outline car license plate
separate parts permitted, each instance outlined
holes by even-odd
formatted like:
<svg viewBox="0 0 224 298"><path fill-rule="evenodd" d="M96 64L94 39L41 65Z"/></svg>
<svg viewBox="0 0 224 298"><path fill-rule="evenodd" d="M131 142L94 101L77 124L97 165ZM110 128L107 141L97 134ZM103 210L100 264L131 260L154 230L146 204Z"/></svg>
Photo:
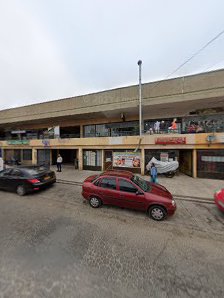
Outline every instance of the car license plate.
<svg viewBox="0 0 224 298"><path fill-rule="evenodd" d="M50 176L46 176L45 178L44 176L44 180L49 180L50 178Z"/></svg>

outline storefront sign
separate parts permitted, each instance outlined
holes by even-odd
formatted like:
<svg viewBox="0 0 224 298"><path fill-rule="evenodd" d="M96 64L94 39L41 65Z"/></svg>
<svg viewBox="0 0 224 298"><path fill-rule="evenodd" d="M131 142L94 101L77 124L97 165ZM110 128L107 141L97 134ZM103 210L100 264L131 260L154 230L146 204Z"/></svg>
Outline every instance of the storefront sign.
<svg viewBox="0 0 224 298"><path fill-rule="evenodd" d="M113 166L115 167L119 167L136 168L140 168L141 164L141 158L139 154L134 152L113 152Z"/></svg>
<svg viewBox="0 0 224 298"><path fill-rule="evenodd" d="M201 156L201 160L205 162L222 162L223 164L224 160L224 156Z"/></svg>
<svg viewBox="0 0 224 298"><path fill-rule="evenodd" d="M28 145L29 144L29 140L11 140L7 141L8 145Z"/></svg>
<svg viewBox="0 0 224 298"><path fill-rule="evenodd" d="M159 137L155 139L155 144L167 145L180 144L186 144L186 137Z"/></svg>
<svg viewBox="0 0 224 298"><path fill-rule="evenodd" d="M17 130L15 131L11 131L11 134L23 134L27 132L24 130Z"/></svg>

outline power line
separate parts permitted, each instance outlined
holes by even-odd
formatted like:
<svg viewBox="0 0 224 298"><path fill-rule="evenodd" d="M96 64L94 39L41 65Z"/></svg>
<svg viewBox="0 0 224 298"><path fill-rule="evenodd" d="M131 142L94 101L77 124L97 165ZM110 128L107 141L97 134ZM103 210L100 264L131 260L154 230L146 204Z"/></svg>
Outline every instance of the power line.
<svg viewBox="0 0 224 298"><path fill-rule="evenodd" d="M174 74L176 72L191 60L200 53L213 42L221 36L224 32L224 30L222 30L222 31L208 42L201 48L196 52L189 58L183 63L178 67L171 73L168 75L170 76Z"/></svg>
<svg viewBox="0 0 224 298"><path fill-rule="evenodd" d="M210 71L208 70L219 64L223 62L224 62L224 59L223 59L220 61L216 62L208 67L204 68L202 72Z"/></svg>
<svg viewBox="0 0 224 298"><path fill-rule="evenodd" d="M189 58L183 63L180 65L173 71L168 75L165 77L165 81L167 79L175 73L190 61L194 58L206 48L217 39L224 33L224 30L222 30L222 31L215 36L215 37L210 40L202 47L197 51ZM159 82L155 85L154 85L150 91L151 91L156 87L162 83L162 81Z"/></svg>

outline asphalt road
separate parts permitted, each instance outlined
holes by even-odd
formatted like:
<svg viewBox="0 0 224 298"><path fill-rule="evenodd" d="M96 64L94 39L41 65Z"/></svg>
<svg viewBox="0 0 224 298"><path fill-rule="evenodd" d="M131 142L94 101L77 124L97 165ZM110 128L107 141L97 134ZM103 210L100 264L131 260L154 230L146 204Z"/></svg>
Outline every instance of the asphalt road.
<svg viewBox="0 0 224 298"><path fill-rule="evenodd" d="M224 215L217 210L215 205L177 200L177 214L163 222L154 222L143 213L105 206L99 209L93 209L82 200L80 186L57 184L51 188L36 194L20 197L12 193L0 192L0 297L131 297L224 297Z"/></svg>

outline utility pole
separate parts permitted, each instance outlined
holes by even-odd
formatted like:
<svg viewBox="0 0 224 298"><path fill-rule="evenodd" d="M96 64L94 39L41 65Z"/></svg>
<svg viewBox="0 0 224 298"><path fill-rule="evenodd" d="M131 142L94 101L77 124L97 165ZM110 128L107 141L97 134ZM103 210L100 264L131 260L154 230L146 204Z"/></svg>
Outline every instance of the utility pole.
<svg viewBox="0 0 224 298"><path fill-rule="evenodd" d="M141 138L142 134L142 93L141 78L141 69L142 61L140 60L138 61L139 71L139 135Z"/></svg>

